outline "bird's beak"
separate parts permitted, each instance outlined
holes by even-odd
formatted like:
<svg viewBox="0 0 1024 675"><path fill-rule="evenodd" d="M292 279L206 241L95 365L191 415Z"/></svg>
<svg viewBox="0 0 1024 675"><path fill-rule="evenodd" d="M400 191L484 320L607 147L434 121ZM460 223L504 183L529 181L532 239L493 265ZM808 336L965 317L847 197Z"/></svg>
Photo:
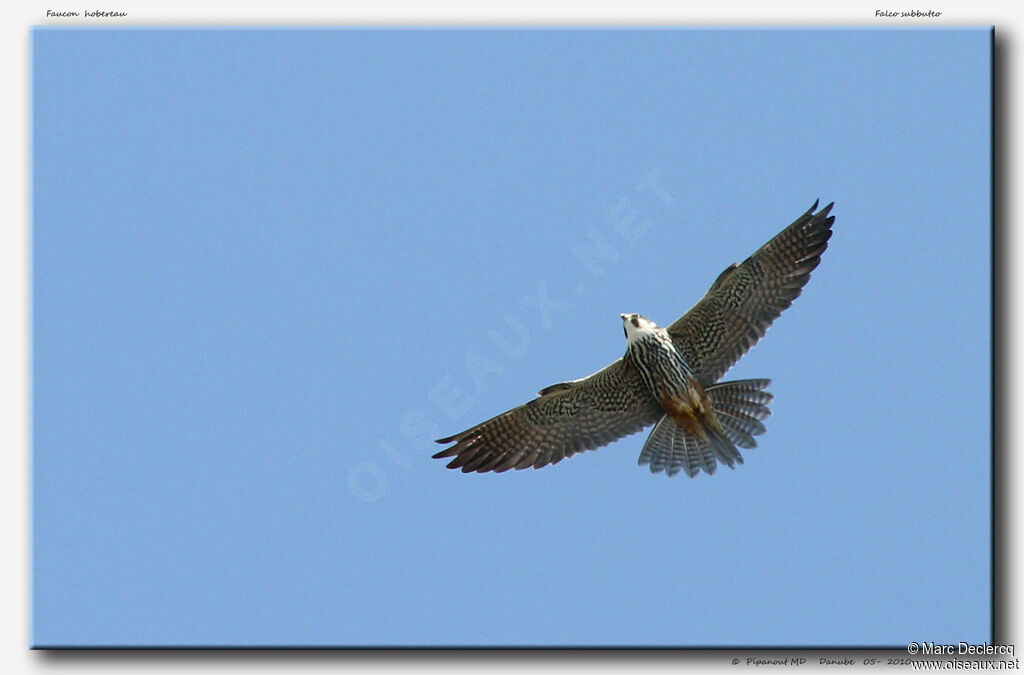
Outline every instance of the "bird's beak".
<svg viewBox="0 0 1024 675"><path fill-rule="evenodd" d="M621 312L620 317L624 322L627 318L627 315L623 313L622 314Z"/></svg>

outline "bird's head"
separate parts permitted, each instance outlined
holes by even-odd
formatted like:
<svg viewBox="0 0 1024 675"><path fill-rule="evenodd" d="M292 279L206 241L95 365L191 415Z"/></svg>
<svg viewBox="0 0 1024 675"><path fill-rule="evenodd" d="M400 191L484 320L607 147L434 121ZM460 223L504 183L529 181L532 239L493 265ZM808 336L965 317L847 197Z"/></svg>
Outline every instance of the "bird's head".
<svg viewBox="0 0 1024 675"><path fill-rule="evenodd" d="M622 319L625 335L628 342L632 342L643 335L652 331L658 326L652 321L641 315L633 313L629 314L624 313L619 315Z"/></svg>

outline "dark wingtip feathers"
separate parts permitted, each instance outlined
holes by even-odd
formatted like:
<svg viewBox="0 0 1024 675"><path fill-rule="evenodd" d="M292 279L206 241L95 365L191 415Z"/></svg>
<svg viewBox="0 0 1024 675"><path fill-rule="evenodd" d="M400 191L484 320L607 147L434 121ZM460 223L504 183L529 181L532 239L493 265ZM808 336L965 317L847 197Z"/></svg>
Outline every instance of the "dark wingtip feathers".
<svg viewBox="0 0 1024 675"><path fill-rule="evenodd" d="M834 205L833 201L816 213L813 212L817 208L818 199L814 204L804 217L806 222L804 231L809 237L806 243L808 247L804 252L804 256L796 263L811 262L812 264L806 272L812 271L820 261L820 256L827 248L828 243L833 233L831 229L836 217L829 214Z"/></svg>
<svg viewBox="0 0 1024 675"><path fill-rule="evenodd" d="M831 235L831 227L836 217L829 215L834 205L834 201L830 203L816 213L813 213L819 202L816 200L815 204L808 213L811 219L812 224L824 224L827 233L825 237L826 242Z"/></svg>

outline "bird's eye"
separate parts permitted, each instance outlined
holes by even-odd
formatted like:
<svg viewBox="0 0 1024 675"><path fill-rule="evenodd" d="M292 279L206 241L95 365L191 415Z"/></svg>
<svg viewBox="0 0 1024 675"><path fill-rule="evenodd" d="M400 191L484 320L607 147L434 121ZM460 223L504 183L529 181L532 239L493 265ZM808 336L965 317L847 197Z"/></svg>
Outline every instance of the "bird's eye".
<svg viewBox="0 0 1024 675"><path fill-rule="evenodd" d="M634 314L631 318L631 322L634 326L638 328L639 326L638 316Z"/></svg>

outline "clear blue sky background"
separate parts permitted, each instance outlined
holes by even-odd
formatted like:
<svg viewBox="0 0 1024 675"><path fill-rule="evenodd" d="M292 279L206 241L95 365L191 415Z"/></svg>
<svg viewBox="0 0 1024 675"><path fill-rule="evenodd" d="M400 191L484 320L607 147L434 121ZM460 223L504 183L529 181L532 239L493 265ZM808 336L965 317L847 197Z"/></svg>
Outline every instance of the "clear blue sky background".
<svg viewBox="0 0 1024 675"><path fill-rule="evenodd" d="M41 30L33 31L34 645L872 645L990 640L990 32L986 30ZM625 351L619 312L638 311L665 325L692 306L727 263L744 258L819 199L836 202L834 238L804 294L727 377L771 377L774 416L743 467L693 479L655 475L635 465L645 434L538 471L465 475L445 469L433 441L528 400L542 386L592 373Z"/></svg>

